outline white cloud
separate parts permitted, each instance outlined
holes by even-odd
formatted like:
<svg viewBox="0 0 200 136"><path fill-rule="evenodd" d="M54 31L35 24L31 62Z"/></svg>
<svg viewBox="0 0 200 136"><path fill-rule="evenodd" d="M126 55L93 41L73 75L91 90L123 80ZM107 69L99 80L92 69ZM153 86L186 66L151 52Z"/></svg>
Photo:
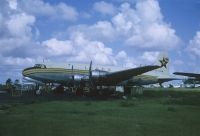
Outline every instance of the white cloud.
<svg viewBox="0 0 200 136"><path fill-rule="evenodd" d="M160 9L158 1L154 0L146 0L144 1L145 0L139 2L139 0L136 5L136 11L141 20L142 21L148 23L153 23L159 21L157 22L161 21L162 22L163 17L161 12Z"/></svg>
<svg viewBox="0 0 200 136"><path fill-rule="evenodd" d="M158 49L169 48L176 46L179 38L175 35L175 31L167 24L163 21L163 17L160 11L160 8L158 2L154 0L146 0L144 1L138 1L135 7L131 7L131 5L127 3L122 4L119 9L119 13L114 16L108 21L99 21L91 25L84 25L74 26L70 31L68 35L69 38L65 37L64 40L59 40L53 37L50 39L38 44L37 45L38 50L44 50L43 54L41 53L42 51L32 51L36 54L40 56L68 56L68 58L75 58L74 61L88 61L92 59L102 64L117 64L116 60L120 58L124 62L130 65L136 65L137 63L135 59L128 57L125 51L121 51L114 56L112 49L107 47L103 41L111 40L109 41L114 42L120 40L129 45L133 46L137 48L154 48ZM4 50L10 51L18 47L28 45L31 43L32 46L35 42L32 41L33 29L36 21L36 17L32 15L41 16L45 16L49 17L59 15L60 18L67 20L76 20L78 14L76 9L64 3L59 3L53 5L47 2L40 0L30 1L32 0L22 0L17 3L15 7L20 10L6 19L6 26L9 31L10 36L4 39L0 40L0 46L7 45L14 45L10 46L4 47ZM94 4L94 7L99 8L106 7L105 13L112 13L116 12L116 8L111 4L102 1ZM153 61L152 57L148 57L150 63ZM152 55L147 53L142 57L145 58L145 55ZM174 42L171 44L172 40ZM38 47L42 45L42 47Z"/></svg>
<svg viewBox="0 0 200 136"><path fill-rule="evenodd" d="M54 7L48 3L43 2L43 0L20 0L22 1L18 1L19 7L20 8L26 12L32 14L39 16L54 16L56 11Z"/></svg>
<svg viewBox="0 0 200 136"><path fill-rule="evenodd" d="M71 54L73 49L72 44L70 41L60 41L56 39L52 38L54 39L52 39L45 41L42 43L45 48L46 48L48 53L53 56L68 55L70 55Z"/></svg>
<svg viewBox="0 0 200 136"><path fill-rule="evenodd" d="M118 54L116 56L117 59L126 59L128 57L126 52L125 51L122 51L118 52Z"/></svg>
<svg viewBox="0 0 200 136"><path fill-rule="evenodd" d="M128 54L124 51L120 51L115 57L119 65L122 65L126 67L134 67L146 65L160 65L159 59L161 59L161 57L165 56L165 57L169 56L164 52L154 51L146 51L141 53L141 55L135 56L133 57L132 55L131 57L127 55ZM121 61L122 63L122 64L120 63Z"/></svg>
<svg viewBox="0 0 200 136"><path fill-rule="evenodd" d="M20 14L16 14L11 16L9 20L8 20L6 24L7 24L7 27L11 35L12 34L14 36L19 37L23 37L31 34L32 32L31 33L32 28L31 27L35 22L35 17L30 15L24 14L26 13L22 13Z"/></svg>
<svg viewBox="0 0 200 136"><path fill-rule="evenodd" d="M89 55L94 53L88 53L87 48L94 49L90 46L86 46L92 41L96 41L96 44L102 43L105 49L106 46L101 41L115 43L119 41L127 45L134 47L134 49L142 49L139 51L145 50L142 56L133 58L128 56L125 51L121 51L116 55L110 54L108 58L102 57L105 60L110 60L108 61L104 61L102 62L98 59L102 63L113 62L111 60L113 60L114 64L119 64L121 65L120 61L124 63L127 66L133 66L140 65L142 61L142 63L146 64L155 62L159 54L158 50L171 50L175 48L179 45L180 39L176 34L174 29L168 24L164 22L162 13L161 13L158 1L154 0L145 0L141 1L137 1L135 7L133 7L128 3L123 3L119 9L119 13L113 16L110 20L105 21L99 21L91 25L81 25L70 27L67 33L73 34L75 32L80 32L82 36L78 35L72 41L79 45L79 48L82 48L82 45L85 45L83 49L77 53L76 60L82 60L82 58L86 59L91 58ZM97 55L93 58L101 58ZM79 50L78 48L74 50ZM102 53L100 56L103 56ZM150 50L152 51L145 51Z"/></svg>
<svg viewBox="0 0 200 136"><path fill-rule="evenodd" d="M65 20L73 21L77 20L78 17L78 13L74 7L67 5L63 3L59 3L56 7L56 16L60 17Z"/></svg>
<svg viewBox="0 0 200 136"><path fill-rule="evenodd" d="M1 37L0 38L0 45L1 49L0 51L3 55L4 54L8 53L19 47L26 46L28 46L30 43L32 39L33 34L32 29L35 23L35 17L31 15L29 15L23 12L18 12L11 14L8 17L3 11L2 13L4 14L0 14L0 22L1 26L0 33Z"/></svg>
<svg viewBox="0 0 200 136"><path fill-rule="evenodd" d="M126 39L125 43L128 45L139 48L146 49L155 49L153 48L162 49L172 49L176 47L179 43L180 41L179 37L175 35L175 30L170 27L170 25L164 22L163 19L158 2L159 1L153 0L146 0L144 1L138 1L136 4L136 8L134 9L130 7L130 4L126 3L121 5L121 12L114 16L112 22L113 20L114 25L118 31L120 33L125 35Z"/></svg>
<svg viewBox="0 0 200 136"><path fill-rule="evenodd" d="M11 52L12 51L16 48L18 47L25 46L27 44L29 44L30 40L30 39L26 37L22 37L18 38L14 37L15 38L8 38L0 39L0 49L1 47L0 53L4 54L5 53Z"/></svg>
<svg viewBox="0 0 200 136"><path fill-rule="evenodd" d="M200 57L200 31L197 31L196 34L193 39L189 41L189 45L186 50L187 50L192 53L192 54L197 56Z"/></svg>
<svg viewBox="0 0 200 136"><path fill-rule="evenodd" d="M92 25L80 25L69 27L67 32L65 32L58 35L68 35L69 33L73 33L77 31L80 31L81 33L85 33L83 34L90 39L94 40L105 41L103 42L107 41L111 41L115 40L116 36L115 29L113 27L111 22L107 21L99 21L94 24Z"/></svg>
<svg viewBox="0 0 200 136"><path fill-rule="evenodd" d="M116 61L117 61L117 65L125 67L136 67L138 64L137 60L132 57L129 57L125 51L123 50L121 51L119 51L115 57Z"/></svg>
<svg viewBox="0 0 200 136"><path fill-rule="evenodd" d="M116 10L116 9L113 4L105 2L106 1L102 1L94 3L93 8L94 10L103 14L107 15L111 15L115 14Z"/></svg>
<svg viewBox="0 0 200 136"><path fill-rule="evenodd" d="M11 9L15 9L16 11L17 7L17 0L7 0L9 4L9 6Z"/></svg>
<svg viewBox="0 0 200 136"><path fill-rule="evenodd" d="M1 24L0 28L2 26L3 22L3 17L1 13L0 14L0 26Z"/></svg>
<svg viewBox="0 0 200 136"><path fill-rule="evenodd" d="M131 31L130 31L133 25L133 22L130 21L125 19L125 18L122 13L119 13L119 14L113 17L112 21L114 25L114 27L116 31L118 34L124 36L122 35L126 36L131 34Z"/></svg>
<svg viewBox="0 0 200 136"><path fill-rule="evenodd" d="M109 64L113 65L116 64L112 50L112 49L105 46L104 43L103 43L99 41L95 41L87 39L83 33L79 32L74 32L76 33L73 33L70 40L72 41L74 49L74 54L75 55L71 56L70 60L82 62L87 62L91 60L92 60L97 63L102 64Z"/></svg>
<svg viewBox="0 0 200 136"><path fill-rule="evenodd" d="M108 21L98 21L97 23L89 27L90 28L86 30L88 31L85 31L89 37L91 37L102 40L114 40L115 36L116 37L114 28L113 28L112 24Z"/></svg>
<svg viewBox="0 0 200 136"><path fill-rule="evenodd" d="M126 52L122 50L123 51L119 51L118 53L115 57L118 63L118 64L122 65L126 67L135 67L144 65L155 64L155 65L158 64L158 59L161 54L161 52L155 51L146 51L142 53L140 54L142 55L134 56L135 57L131 56L131 57L127 55L127 53ZM122 62L122 64L119 63Z"/></svg>
<svg viewBox="0 0 200 136"><path fill-rule="evenodd" d="M90 14L86 12L81 11L83 12L80 13L80 17L84 18L85 19L90 19L92 17L91 14Z"/></svg>
<svg viewBox="0 0 200 136"><path fill-rule="evenodd" d="M116 62L112 49L107 47L106 46L103 42L92 40L87 39L83 33L79 32L73 32L75 33L71 33L71 35L69 39L67 40L59 40L54 38L47 40L42 43L43 47L43 53L42 55L46 57L51 59L51 57L53 57L60 60L62 59L63 60L73 62L88 62L91 60L95 63L99 64L116 65Z"/></svg>
<svg viewBox="0 0 200 136"><path fill-rule="evenodd" d="M89 38L94 40L109 41L120 41L125 44L136 49L149 50L171 50L175 48L179 45L181 40L176 34L176 31L168 23L164 22L162 13L161 13L158 1L154 0L144 0L140 1L137 1L135 7L133 7L128 3L122 3L119 9L119 12L112 17L111 20L103 21L99 21L92 25L80 25L71 27L69 32L80 31L85 34Z"/></svg>
<svg viewBox="0 0 200 136"><path fill-rule="evenodd" d="M151 63L155 63L157 60L160 54L161 53L156 51L154 52L144 52L142 56L141 55L141 59L145 60Z"/></svg>
<svg viewBox="0 0 200 136"><path fill-rule="evenodd" d="M49 18L58 19L62 19L68 21L76 21L78 18L79 14L75 8L71 6L61 2L62 3L54 4L54 5L47 2L45 2L42 0L22 0L17 2L20 8L21 9L26 12L37 16L44 16Z"/></svg>
<svg viewBox="0 0 200 136"><path fill-rule="evenodd" d="M5 57L7 58L3 58L5 59L4 62L5 64L10 65L20 66L23 65L33 65L35 63L35 59L31 58L26 58L12 57Z"/></svg>
<svg viewBox="0 0 200 136"><path fill-rule="evenodd" d="M138 1L140 0L111 0L109 1L121 3L124 2L132 3L133 4L137 2Z"/></svg>
<svg viewBox="0 0 200 136"><path fill-rule="evenodd" d="M173 63L175 65L179 66L184 65L184 61L182 60L176 59L178 60L174 60Z"/></svg>

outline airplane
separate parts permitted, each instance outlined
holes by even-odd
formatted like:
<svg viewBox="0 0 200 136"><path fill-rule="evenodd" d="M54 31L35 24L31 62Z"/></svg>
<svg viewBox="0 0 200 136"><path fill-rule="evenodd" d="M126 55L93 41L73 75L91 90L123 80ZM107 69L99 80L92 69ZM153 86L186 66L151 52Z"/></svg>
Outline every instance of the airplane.
<svg viewBox="0 0 200 136"><path fill-rule="evenodd" d="M194 87L197 82L197 85L200 81L200 73L196 73L182 72L174 72L173 74L182 76L186 76L189 78L185 81L182 81L186 83L187 81L193 84L194 84Z"/></svg>
<svg viewBox="0 0 200 136"><path fill-rule="evenodd" d="M47 68L46 65L42 64L37 64L33 67L31 67L27 68L22 71L22 75L25 77L28 77L32 79L40 81L46 84L49 83L58 83L62 85L70 86L79 85L86 83L89 84L90 89L91 88L95 88L98 86L115 86L123 82L124 81L129 79L133 77L162 67L166 67L166 66L168 62L168 58L163 57L165 58L163 58L159 60L161 65L151 65L134 68L117 70L115 71L109 68L110 69L99 69L97 68L93 69L92 66L92 61L91 61L88 69L85 65L85 67L80 68L75 68L74 69L75 65L68 65L68 68Z"/></svg>
<svg viewBox="0 0 200 136"><path fill-rule="evenodd" d="M200 74L196 73L192 73L182 72L174 72L173 74L177 75L190 77L196 79L196 80L200 80Z"/></svg>

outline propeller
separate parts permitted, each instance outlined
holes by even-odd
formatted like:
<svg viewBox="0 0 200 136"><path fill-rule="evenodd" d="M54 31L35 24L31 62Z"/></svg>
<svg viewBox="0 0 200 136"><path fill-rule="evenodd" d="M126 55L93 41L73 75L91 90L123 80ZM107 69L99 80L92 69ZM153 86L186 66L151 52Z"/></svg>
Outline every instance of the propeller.
<svg viewBox="0 0 200 136"><path fill-rule="evenodd" d="M90 88L94 89L92 88L94 88L94 84L92 74L92 61L90 62L89 71L89 80Z"/></svg>
<svg viewBox="0 0 200 136"><path fill-rule="evenodd" d="M92 78L92 61L90 62L89 71L89 80L93 79Z"/></svg>
<svg viewBox="0 0 200 136"><path fill-rule="evenodd" d="M72 67L72 86L74 86L74 73L73 64Z"/></svg>
<svg viewBox="0 0 200 136"><path fill-rule="evenodd" d="M93 78L92 73L92 61L90 62L89 73L89 80L90 90L91 88L90 93L93 95L97 95L98 91L97 93L96 85L94 80L97 80Z"/></svg>

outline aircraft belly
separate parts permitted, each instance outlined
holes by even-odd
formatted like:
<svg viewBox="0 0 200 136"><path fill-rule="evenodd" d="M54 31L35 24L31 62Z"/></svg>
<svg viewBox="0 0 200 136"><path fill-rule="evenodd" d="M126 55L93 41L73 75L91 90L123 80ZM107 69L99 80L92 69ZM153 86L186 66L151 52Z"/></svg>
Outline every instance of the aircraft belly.
<svg viewBox="0 0 200 136"><path fill-rule="evenodd" d="M63 73L34 73L29 76L30 77L37 80L48 82L60 82L58 81L62 82L66 82L72 79L72 75L67 74Z"/></svg>
<svg viewBox="0 0 200 136"><path fill-rule="evenodd" d="M153 84L158 83L156 80L143 80L143 82L142 80L140 84L143 85Z"/></svg>
<svg viewBox="0 0 200 136"><path fill-rule="evenodd" d="M145 85L158 83L158 80L153 78L149 79L140 78L138 79L133 79L130 83L130 84L137 85Z"/></svg>

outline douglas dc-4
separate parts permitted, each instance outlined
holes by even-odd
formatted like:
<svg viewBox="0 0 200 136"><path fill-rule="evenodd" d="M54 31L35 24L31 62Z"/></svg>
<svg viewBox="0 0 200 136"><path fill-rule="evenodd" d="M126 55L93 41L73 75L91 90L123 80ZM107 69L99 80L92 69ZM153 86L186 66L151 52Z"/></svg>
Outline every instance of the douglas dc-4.
<svg viewBox="0 0 200 136"><path fill-rule="evenodd" d="M166 68L166 66L169 60L167 57L163 57L163 58L158 61L160 61L160 65L151 65L134 68L115 71L111 71L112 69L107 70L103 69L92 69L92 62L90 63L89 68L85 67L86 68L75 68L75 65L70 65L70 68L47 68L45 65L41 64L37 64L33 67L28 68L24 69L22 73L24 77L28 77L32 79L40 81L44 83L56 83L67 86L72 86L75 84L79 84L82 82L88 82L92 86L115 86L121 83L123 83L123 81L127 81L132 78L132 77L137 76L142 74L159 68L164 67Z"/></svg>

